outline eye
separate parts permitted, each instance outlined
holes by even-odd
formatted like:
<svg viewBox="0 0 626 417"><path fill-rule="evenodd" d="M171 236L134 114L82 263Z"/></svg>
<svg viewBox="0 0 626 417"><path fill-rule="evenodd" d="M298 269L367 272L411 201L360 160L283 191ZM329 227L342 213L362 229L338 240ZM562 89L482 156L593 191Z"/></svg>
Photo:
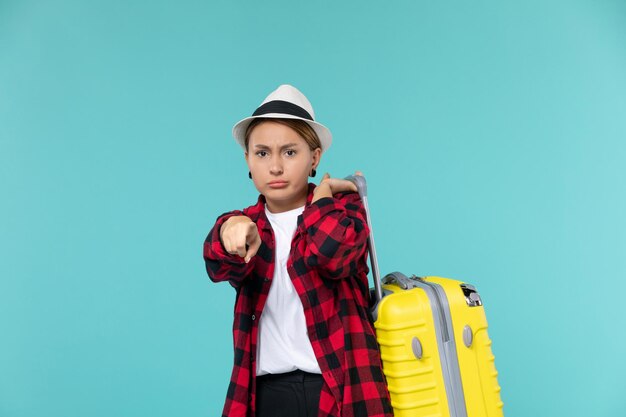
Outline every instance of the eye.
<svg viewBox="0 0 626 417"><path fill-rule="evenodd" d="M286 152L288 156L295 156L296 152L295 150L290 150L292 149L286 151Z"/></svg>
<svg viewBox="0 0 626 417"><path fill-rule="evenodd" d="M266 156L267 154L267 152L263 150L259 151L257 151L256 154L257 156L262 157Z"/></svg>

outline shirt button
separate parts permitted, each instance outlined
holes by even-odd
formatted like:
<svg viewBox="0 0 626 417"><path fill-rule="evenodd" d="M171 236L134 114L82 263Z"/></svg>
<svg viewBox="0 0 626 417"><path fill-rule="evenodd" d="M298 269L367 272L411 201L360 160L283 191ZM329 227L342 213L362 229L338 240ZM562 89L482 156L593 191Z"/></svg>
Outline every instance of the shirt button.
<svg viewBox="0 0 626 417"><path fill-rule="evenodd" d="M253 321L256 319L256 316L253 314L251 317Z"/></svg>
<svg viewBox="0 0 626 417"><path fill-rule="evenodd" d="M266 277L265 279L264 277L264 282L266 282L270 281L270 279Z"/></svg>

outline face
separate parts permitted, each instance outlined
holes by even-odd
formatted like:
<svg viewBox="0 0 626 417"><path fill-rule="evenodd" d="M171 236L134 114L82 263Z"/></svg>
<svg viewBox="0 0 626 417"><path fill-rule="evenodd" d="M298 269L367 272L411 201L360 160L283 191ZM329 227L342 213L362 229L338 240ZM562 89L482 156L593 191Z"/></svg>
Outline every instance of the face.
<svg viewBox="0 0 626 417"><path fill-rule="evenodd" d="M252 176L253 181L258 191L265 196L268 208L272 212L283 212L303 206L306 202L308 187L308 177L312 170L316 168L320 161L321 149L311 150L303 138L295 131L289 127L275 122L267 121L256 126L250 133L248 147L245 157Z"/></svg>

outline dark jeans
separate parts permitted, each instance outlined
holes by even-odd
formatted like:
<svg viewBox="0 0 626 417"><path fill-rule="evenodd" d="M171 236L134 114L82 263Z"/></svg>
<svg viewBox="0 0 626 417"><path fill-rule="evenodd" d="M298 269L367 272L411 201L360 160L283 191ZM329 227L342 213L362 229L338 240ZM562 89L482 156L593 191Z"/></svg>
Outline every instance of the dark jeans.
<svg viewBox="0 0 626 417"><path fill-rule="evenodd" d="M323 381L321 374L313 374L297 370L290 373L261 375L256 378L257 383L256 394L256 417L317 417L319 409L319 402Z"/></svg>

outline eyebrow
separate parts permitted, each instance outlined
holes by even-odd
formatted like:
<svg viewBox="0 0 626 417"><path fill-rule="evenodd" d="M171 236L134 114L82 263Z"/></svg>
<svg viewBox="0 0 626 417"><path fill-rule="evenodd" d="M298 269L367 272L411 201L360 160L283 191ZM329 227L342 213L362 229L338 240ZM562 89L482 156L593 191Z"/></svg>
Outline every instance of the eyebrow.
<svg viewBox="0 0 626 417"><path fill-rule="evenodd" d="M291 143L283 145L280 149L282 149L293 147L297 147L299 145L296 143ZM265 145L260 144L256 144L254 147L254 148L265 149L270 149L270 147Z"/></svg>

